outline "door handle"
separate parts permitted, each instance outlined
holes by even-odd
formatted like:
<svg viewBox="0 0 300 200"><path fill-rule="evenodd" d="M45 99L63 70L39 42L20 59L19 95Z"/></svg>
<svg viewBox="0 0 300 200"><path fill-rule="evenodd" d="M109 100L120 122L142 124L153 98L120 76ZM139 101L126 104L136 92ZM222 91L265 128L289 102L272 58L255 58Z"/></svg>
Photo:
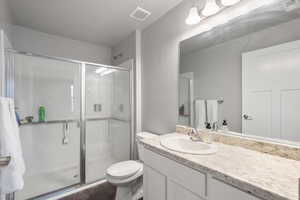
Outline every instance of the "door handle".
<svg viewBox="0 0 300 200"><path fill-rule="evenodd" d="M250 116L246 114L244 114L243 117L245 120L252 120L254 119Z"/></svg>

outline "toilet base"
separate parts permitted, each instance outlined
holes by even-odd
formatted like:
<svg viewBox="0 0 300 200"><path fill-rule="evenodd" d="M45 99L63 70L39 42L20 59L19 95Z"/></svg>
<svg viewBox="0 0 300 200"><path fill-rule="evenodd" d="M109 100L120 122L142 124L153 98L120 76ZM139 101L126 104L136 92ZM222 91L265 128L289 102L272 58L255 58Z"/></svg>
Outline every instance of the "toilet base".
<svg viewBox="0 0 300 200"><path fill-rule="evenodd" d="M141 186L133 195L131 188L131 185L127 185L129 186L117 186L117 188L115 200L138 200L142 198L143 196L143 191Z"/></svg>

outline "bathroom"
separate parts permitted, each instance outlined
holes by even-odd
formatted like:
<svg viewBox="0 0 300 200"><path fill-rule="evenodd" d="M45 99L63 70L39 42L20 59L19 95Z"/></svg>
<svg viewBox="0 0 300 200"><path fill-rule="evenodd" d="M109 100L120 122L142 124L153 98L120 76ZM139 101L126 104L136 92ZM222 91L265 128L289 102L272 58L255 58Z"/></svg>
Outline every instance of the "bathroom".
<svg viewBox="0 0 300 200"><path fill-rule="evenodd" d="M0 0L0 190L0 200L56 199L69 200L262 200L300 200L300 103L299 83L300 65L300 0L166 0L162 1L144 0L88 0L84 1L32 0Z"/></svg>

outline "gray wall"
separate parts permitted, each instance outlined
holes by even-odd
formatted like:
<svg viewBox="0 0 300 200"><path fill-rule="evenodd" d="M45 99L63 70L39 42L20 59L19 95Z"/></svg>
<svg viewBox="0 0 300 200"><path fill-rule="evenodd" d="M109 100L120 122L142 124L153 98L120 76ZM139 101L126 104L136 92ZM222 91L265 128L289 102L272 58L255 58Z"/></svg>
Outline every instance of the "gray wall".
<svg viewBox="0 0 300 200"><path fill-rule="evenodd" d="M194 72L195 81L194 90L195 98L210 99L223 98L224 102L220 107L220 119L226 118L228 120L230 129L237 132L241 132L242 128L242 67L241 53L271 46L300 39L300 18L289 22L238 38L221 44L197 51L191 52L183 55L180 59L180 73L190 72Z"/></svg>
<svg viewBox="0 0 300 200"><path fill-rule="evenodd" d="M185 17L191 5L189 1L184 1L178 6L142 32L142 106L143 110L142 115L142 127L144 131L150 131L162 134L174 131L178 116L177 110L178 94L178 85L179 47L178 49L179 43L187 35L194 32L197 27L191 27L184 24ZM293 26L292 28L278 30L278 36L271 36L266 33L259 38L252 38L253 44L258 44L262 41L264 41L263 45L260 44L260 47L269 46L276 43L280 43L291 40L291 38L296 37L297 33L290 32L297 27ZM234 90L240 90L240 86L236 86ZM258 48L253 46L248 50ZM239 108L241 106L236 100L236 102ZM235 74L239 73L237 70Z"/></svg>
<svg viewBox="0 0 300 200"><path fill-rule="evenodd" d="M12 43L13 47L17 50L24 51L46 55L53 56L63 57L80 60L99 63L106 64L111 64L111 48L105 46L97 45L89 43L62 37L61 36L53 35L37 31L27 28L19 26L12 26Z"/></svg>
<svg viewBox="0 0 300 200"><path fill-rule="evenodd" d="M179 57L179 50L178 46L182 36L186 30L191 29L192 28L184 24L184 20L192 3L188 1L183 1L183 2L142 32L142 129L145 131L149 131L161 134L175 131L175 125L177 121L177 92L177 88Z"/></svg>
<svg viewBox="0 0 300 200"><path fill-rule="evenodd" d="M132 34L131 34L123 40L118 44L112 47L112 64L115 65L119 65L124 62L130 59L135 59L136 53L136 35L134 31Z"/></svg>
<svg viewBox="0 0 300 200"><path fill-rule="evenodd" d="M11 33L10 32L10 24L13 24L13 19L11 15L11 12L8 6L8 0L0 0L0 29L3 29L5 32L8 38L10 38Z"/></svg>

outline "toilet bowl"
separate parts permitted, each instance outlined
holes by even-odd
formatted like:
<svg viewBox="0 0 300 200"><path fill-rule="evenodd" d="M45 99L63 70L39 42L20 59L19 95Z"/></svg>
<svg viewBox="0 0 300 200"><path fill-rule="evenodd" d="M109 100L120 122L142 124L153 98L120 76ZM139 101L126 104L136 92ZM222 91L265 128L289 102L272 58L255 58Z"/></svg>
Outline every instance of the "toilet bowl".
<svg viewBox="0 0 300 200"><path fill-rule="evenodd" d="M139 144L140 139L157 137L157 135L146 132L142 132L137 134L138 155L139 155L140 160L138 161L130 160L116 163L110 166L106 171L106 180L110 183L116 186L117 186L117 190L115 200L137 200L143 197L142 184L140 184L140 185L135 192L133 192L132 187L135 181L143 175L143 162L142 164L143 156L143 149L142 145Z"/></svg>

